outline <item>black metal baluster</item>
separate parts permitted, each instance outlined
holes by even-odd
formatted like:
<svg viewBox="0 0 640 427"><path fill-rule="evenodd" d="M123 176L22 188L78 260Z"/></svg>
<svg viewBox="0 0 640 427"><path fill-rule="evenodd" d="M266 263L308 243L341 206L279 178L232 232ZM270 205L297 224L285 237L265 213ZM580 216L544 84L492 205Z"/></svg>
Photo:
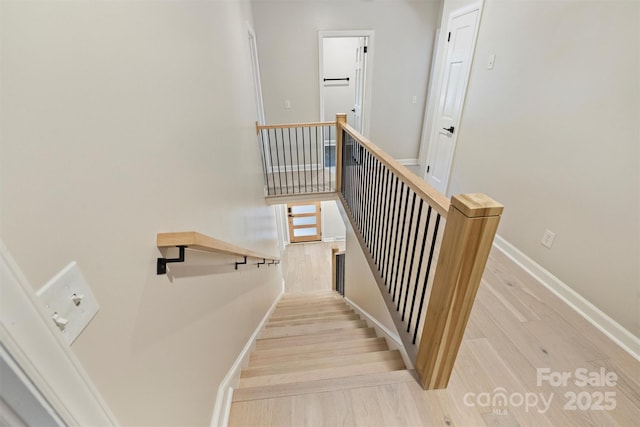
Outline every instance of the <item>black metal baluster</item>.
<svg viewBox="0 0 640 427"><path fill-rule="evenodd" d="M382 255L381 268L383 277L386 284L386 266L388 258L389 242L390 227L392 223L390 215L392 211L392 200L391 195L394 176L385 165L386 182L385 180L385 191L386 193L384 202L385 209L383 213L383 232L384 240L382 248Z"/></svg>
<svg viewBox="0 0 640 427"><path fill-rule="evenodd" d="M357 141L351 137L351 155L352 153L351 162L351 183L352 199L353 203L352 210L358 232L360 232L360 228L358 224L357 217L358 210L357 175L358 166L355 160L355 153L357 149Z"/></svg>
<svg viewBox="0 0 640 427"><path fill-rule="evenodd" d="M341 150L341 164L340 166L342 179L341 177L340 188L336 189L344 196L344 176L346 172L346 167L345 163L346 155L346 142L344 138L344 132L345 131L341 130L342 136L342 144L340 148ZM337 187L337 182L336 185Z"/></svg>
<svg viewBox="0 0 640 427"><path fill-rule="evenodd" d="M324 174L327 164L327 147L324 143L325 139L326 126L324 126L320 129L322 140L322 159L321 157L320 161L322 164L322 191L330 191L326 188L327 182L325 178Z"/></svg>
<svg viewBox="0 0 640 427"><path fill-rule="evenodd" d="M370 255L372 251L371 224L372 206L373 198L371 192L373 171L372 170L372 157L368 151L365 151L365 182L364 186L365 192L365 208L364 210L365 214L364 218L366 242Z"/></svg>
<svg viewBox="0 0 640 427"><path fill-rule="evenodd" d="M394 225L396 221L393 220L400 216L396 212L396 205L398 193L398 183L399 181L397 176L393 174L394 179L394 183L392 188L393 192L392 199L392 208L390 216L389 214L389 219L391 223L391 228L389 236L389 253L387 253L387 263L385 275L389 278L388 284L385 280L389 287L388 290L391 291L391 282L392 268L393 266L391 260L395 253L395 240L397 236L397 228L396 226L394 235Z"/></svg>
<svg viewBox="0 0 640 427"><path fill-rule="evenodd" d="M402 197L404 196L405 191L410 189L403 182L401 186L400 197L400 208L398 208L398 226L400 226L400 222L402 222L402 227L400 230L400 241L396 235L396 245L398 246L397 257L392 258L395 266L394 270L393 289L393 296L392 300L395 301L398 288L398 273L400 270L400 260L402 252L402 243L404 239L404 228L407 221L407 212L409 197L409 191L403 203Z"/></svg>
<svg viewBox="0 0 640 427"><path fill-rule="evenodd" d="M349 150L347 135L343 132L342 158L342 168L341 191L347 203L345 207L350 213L349 198L349 193L347 184L349 172L348 160Z"/></svg>
<svg viewBox="0 0 640 427"><path fill-rule="evenodd" d="M283 166L285 170L284 172L285 180L286 191L287 195L289 193L287 169L286 166L287 161L286 158L286 151L284 139L284 129L282 128L280 129L281 133L281 136L283 152Z"/></svg>
<svg viewBox="0 0 640 427"><path fill-rule="evenodd" d="M331 141L331 134L332 126L328 126L329 138L329 156L330 156L328 169L329 185L329 191L332 191L331 167L332 162L337 168L337 142L333 151L330 147ZM332 156L332 152L335 153L335 161ZM336 189L337 192L340 189Z"/></svg>
<svg viewBox="0 0 640 427"><path fill-rule="evenodd" d="M409 265L409 269L408 276L406 280L406 287L405 298L401 318L402 321L404 321L407 305L408 300L412 274L415 260L415 255L416 249L420 228L423 204L421 199L418 210L416 222L416 226L411 253L411 259ZM414 192L414 196L413 203L415 207L416 195ZM413 289L414 301L415 299L416 288ZM413 206L412 211L413 213ZM425 232L426 235L426 229Z"/></svg>
<svg viewBox="0 0 640 427"><path fill-rule="evenodd" d="M280 163L279 152L277 143L278 141L277 134L277 130L273 128L273 134L275 142L275 147L277 163L278 177L278 181L280 192L279 194L283 194L282 185L282 178L280 172Z"/></svg>
<svg viewBox="0 0 640 427"><path fill-rule="evenodd" d="M403 291L403 282L405 285L405 306L408 293L408 285L409 279L405 280L405 274L406 270L409 247L411 239L411 232L413 225L413 221L416 198L417 197L416 193L409 189L408 188L407 197L407 204L410 192L413 192L410 214L409 219L409 226L407 232L404 255L402 265L402 271L400 276L399 291L399 295L396 309L399 311L400 303L402 299ZM405 219L406 217L406 211L405 213ZM404 318L402 315L402 321Z"/></svg>
<svg viewBox="0 0 640 427"><path fill-rule="evenodd" d="M422 312L425 294L433 257L436 242L439 223L441 217L440 214L437 214L434 229L430 251L426 274L423 287L420 304L418 309L416 327L413 338L413 344L415 344L420 321Z"/></svg>
<svg viewBox="0 0 640 427"><path fill-rule="evenodd" d="M297 128L294 128L294 132L296 151L296 156L297 176L298 178L297 185L294 186L294 188L297 188L297 192L300 193L301 191L301 185L302 181L300 175L300 168L299 149L298 136L298 132ZM295 190L294 193L296 192Z"/></svg>
<svg viewBox="0 0 640 427"><path fill-rule="evenodd" d="M362 225L362 167L361 148L360 144L356 140L355 148L356 152L355 167L355 172L354 170L355 178L356 210L356 215L358 227L361 234L363 230Z"/></svg>
<svg viewBox="0 0 640 427"><path fill-rule="evenodd" d="M410 330L411 321L413 316L418 289L419 279L421 275L422 269L423 264L426 265L423 261L430 223L432 208L431 206L427 204L427 215L424 228L423 237L419 259L418 264L418 269L414 288L415 288L411 306L410 311L410 315L408 321L407 330L409 334ZM421 208L425 203L422 199L421 201Z"/></svg>
<svg viewBox="0 0 640 427"><path fill-rule="evenodd" d="M306 164L305 143L305 139L304 128L301 128L302 144L303 163L302 167L304 182L305 194L307 191L307 183L306 168Z"/></svg>
<svg viewBox="0 0 640 427"><path fill-rule="evenodd" d="M309 166L310 188L310 192L313 192L313 171L312 164L313 166L312 143L311 128L309 127L308 126L309 146Z"/></svg>
<svg viewBox="0 0 640 427"><path fill-rule="evenodd" d="M385 194L385 187L384 182L385 170L384 166L378 159L377 163L378 175L376 187L378 195L377 203L376 226L376 247L375 251L376 253L375 258L379 271L381 266L381 252L383 231L384 219L383 217L384 213L384 207L383 202Z"/></svg>
<svg viewBox="0 0 640 427"><path fill-rule="evenodd" d="M288 128L288 139L289 143L290 161L291 178L292 186L292 193L295 193L295 183L293 165L292 145L291 132L291 128Z"/></svg>
<svg viewBox="0 0 640 427"><path fill-rule="evenodd" d="M273 153L271 141L271 137L268 128L266 131L269 150L270 166L273 184L273 195L277 194L276 190L275 173L273 157Z"/></svg>

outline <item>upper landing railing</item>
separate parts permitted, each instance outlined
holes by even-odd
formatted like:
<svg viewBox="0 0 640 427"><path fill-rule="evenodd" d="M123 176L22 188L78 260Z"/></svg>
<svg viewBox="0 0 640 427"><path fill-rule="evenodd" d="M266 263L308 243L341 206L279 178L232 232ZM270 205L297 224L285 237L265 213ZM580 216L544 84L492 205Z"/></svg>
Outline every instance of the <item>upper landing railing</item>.
<svg viewBox="0 0 640 427"><path fill-rule="evenodd" d="M483 194L470 194L454 196L449 200L346 124L346 115L338 115L335 124L335 159L323 160L324 164L335 165L335 187L408 353L413 360L422 386L427 389L443 388L447 386L500 218L503 207ZM266 181L269 195L287 195L277 186L271 188L267 180L282 175L281 168L264 159ZM279 140L273 137L266 139L262 137L261 144L265 156L269 156ZM331 138L317 138L310 140L322 145L317 151L331 156L331 150L325 151L323 147L331 144ZM306 125L288 125L287 129L303 133ZM311 165L297 165L288 169L314 170ZM292 191L288 194L308 193L312 191ZM270 127L277 136L279 127ZM324 123L324 127L331 129L333 124Z"/></svg>
<svg viewBox="0 0 640 427"><path fill-rule="evenodd" d="M335 178L336 138L336 122L317 122L295 124L262 126L255 124L261 148L266 189L267 196L275 196L316 193L335 192L336 184Z"/></svg>

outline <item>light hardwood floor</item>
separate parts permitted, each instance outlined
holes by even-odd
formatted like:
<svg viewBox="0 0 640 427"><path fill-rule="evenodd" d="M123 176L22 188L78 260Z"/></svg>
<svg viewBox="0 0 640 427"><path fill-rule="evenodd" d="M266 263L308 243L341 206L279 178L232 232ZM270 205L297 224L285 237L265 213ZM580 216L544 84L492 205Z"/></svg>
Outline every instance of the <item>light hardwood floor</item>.
<svg viewBox="0 0 640 427"><path fill-rule="evenodd" d="M232 405L230 425L237 426L614 426L640 426L640 364L495 248L490 257L448 388L444 390L424 391L411 379L399 379L392 384L366 386L267 399L237 402ZM311 251L317 249L298 244L294 252L285 254L285 267L287 278L291 278L289 292L313 291L313 285L326 287L325 270L331 269L324 256L312 261ZM609 384L580 384L581 374L593 374L596 381L608 376ZM556 385L538 375L543 369L553 377L565 375L567 382ZM506 405L499 399L506 396ZM297 287L303 282L308 288Z"/></svg>
<svg viewBox="0 0 640 427"><path fill-rule="evenodd" d="M316 242L292 244L288 245L285 249L282 259L286 293L300 293L330 290L332 286L331 269L331 248L335 246L344 251L345 246L345 241L338 242Z"/></svg>

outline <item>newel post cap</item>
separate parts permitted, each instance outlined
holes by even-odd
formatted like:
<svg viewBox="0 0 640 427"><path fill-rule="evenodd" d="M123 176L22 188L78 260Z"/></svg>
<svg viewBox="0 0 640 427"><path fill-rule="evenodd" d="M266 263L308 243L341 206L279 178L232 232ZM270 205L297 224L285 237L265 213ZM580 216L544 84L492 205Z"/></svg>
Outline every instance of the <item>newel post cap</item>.
<svg viewBox="0 0 640 427"><path fill-rule="evenodd" d="M455 207L467 217L471 218L480 217L497 216L501 215L504 209L503 205L497 202L485 194L481 193L470 193L468 194L453 195L451 199L451 206Z"/></svg>

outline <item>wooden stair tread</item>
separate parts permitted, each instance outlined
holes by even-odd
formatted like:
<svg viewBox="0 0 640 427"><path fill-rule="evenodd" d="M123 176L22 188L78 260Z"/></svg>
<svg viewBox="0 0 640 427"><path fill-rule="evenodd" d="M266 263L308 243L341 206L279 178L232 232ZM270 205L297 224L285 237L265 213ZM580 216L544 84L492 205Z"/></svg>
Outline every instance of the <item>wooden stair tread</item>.
<svg viewBox="0 0 640 427"><path fill-rule="evenodd" d="M304 336L293 336L269 338L263 338L257 339L255 349L260 350L279 348L302 346L329 342L336 343L361 338L368 338L377 337L374 328L354 328L352 329L330 330L319 332L315 334Z"/></svg>
<svg viewBox="0 0 640 427"><path fill-rule="evenodd" d="M395 384L415 381L414 372L404 369L377 373L323 379L284 384L264 386L247 387L235 389L233 393L233 402L237 402L282 397L360 388L378 386L388 384Z"/></svg>
<svg viewBox="0 0 640 427"><path fill-rule="evenodd" d="M319 323L315 323L307 325L281 326L276 326L264 329L261 335L261 338L272 338L290 336L300 336L330 330L337 330L355 328L364 328L367 326L365 320L338 320L336 321L330 321Z"/></svg>
<svg viewBox="0 0 640 427"><path fill-rule="evenodd" d="M339 314L324 315L318 317L297 319L275 320L271 320L266 324L265 328L270 328L280 326L288 326L301 325L326 322L337 320L360 320L360 316L355 313L349 313L343 314L339 313Z"/></svg>
<svg viewBox="0 0 640 427"><path fill-rule="evenodd" d="M294 360L308 356L351 354L357 352L387 350L388 346L384 338L380 337L371 338L353 339L337 343L333 341L308 345L303 345L292 347L286 347L273 349L253 351L250 357L249 366L256 366L270 363L279 360Z"/></svg>
<svg viewBox="0 0 640 427"><path fill-rule="evenodd" d="M240 388L272 385L277 384L288 384L306 381L311 381L332 378L338 378L397 370L405 369L404 363L398 352L395 359L352 365L310 370L249 377L240 379Z"/></svg>
<svg viewBox="0 0 640 427"><path fill-rule="evenodd" d="M336 296L340 297L339 293L334 290L318 290L314 291L299 293L284 293L280 299L304 299L306 300L326 296Z"/></svg>
<svg viewBox="0 0 640 427"><path fill-rule="evenodd" d="M276 312L273 313L269 320L269 321L292 320L311 318L315 318L320 316L336 314L352 313L356 312L353 309L347 307L341 308L319 311L315 311L311 312L307 311L303 313L291 314L279 314Z"/></svg>
<svg viewBox="0 0 640 427"><path fill-rule="evenodd" d="M345 367L351 365L385 361L402 358L398 350L387 350L385 351L367 352L363 353L321 357L308 357L301 360L280 362L262 366L248 367L242 370L240 378L246 378L265 375L282 374L300 371L306 371L336 367L336 366Z"/></svg>

